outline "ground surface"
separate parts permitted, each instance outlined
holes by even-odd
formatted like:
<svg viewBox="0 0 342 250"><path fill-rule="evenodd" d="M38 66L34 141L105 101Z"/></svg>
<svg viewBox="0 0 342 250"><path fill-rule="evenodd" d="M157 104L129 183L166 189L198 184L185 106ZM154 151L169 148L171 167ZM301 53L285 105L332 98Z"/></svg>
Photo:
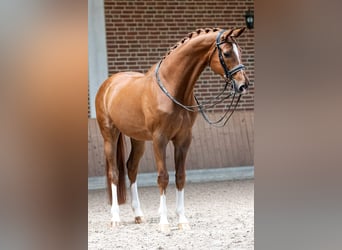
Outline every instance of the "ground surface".
<svg viewBox="0 0 342 250"><path fill-rule="evenodd" d="M129 197L127 203L120 206L121 225L113 230L110 226L110 208L105 190L89 191L88 196L88 249L197 249L239 249L243 250L254 249L254 180L234 181L188 184L185 189L185 211L191 227L191 231L180 231L177 226L178 221L175 212L175 185L169 185L166 196L167 196L168 217L171 228L171 233L167 234L159 232L158 228L159 218L158 214L159 202L159 191L157 187L147 187L139 188L140 202L145 216L143 224L134 224L134 215L131 209Z"/></svg>

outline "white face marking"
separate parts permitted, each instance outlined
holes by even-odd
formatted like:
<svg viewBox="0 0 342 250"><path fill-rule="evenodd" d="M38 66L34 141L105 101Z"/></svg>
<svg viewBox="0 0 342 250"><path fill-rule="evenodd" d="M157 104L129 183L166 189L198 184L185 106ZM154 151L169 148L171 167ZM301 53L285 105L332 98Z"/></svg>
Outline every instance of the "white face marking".
<svg viewBox="0 0 342 250"><path fill-rule="evenodd" d="M238 48L236 44L234 42L233 44L233 50L236 55L237 55L238 63L239 64L241 64L240 57L240 53Z"/></svg>

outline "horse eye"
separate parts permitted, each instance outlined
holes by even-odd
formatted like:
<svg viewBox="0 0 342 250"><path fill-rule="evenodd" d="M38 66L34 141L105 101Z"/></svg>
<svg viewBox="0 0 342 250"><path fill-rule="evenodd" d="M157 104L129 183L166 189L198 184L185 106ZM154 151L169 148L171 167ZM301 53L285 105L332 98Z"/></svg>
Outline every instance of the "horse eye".
<svg viewBox="0 0 342 250"><path fill-rule="evenodd" d="M223 53L225 57L230 57L231 55L231 53L229 52L225 52Z"/></svg>

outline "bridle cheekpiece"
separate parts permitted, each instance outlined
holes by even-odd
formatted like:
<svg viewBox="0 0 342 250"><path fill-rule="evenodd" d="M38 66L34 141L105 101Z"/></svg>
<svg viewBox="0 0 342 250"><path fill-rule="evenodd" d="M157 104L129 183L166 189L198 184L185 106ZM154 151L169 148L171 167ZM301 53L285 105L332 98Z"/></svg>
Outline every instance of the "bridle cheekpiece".
<svg viewBox="0 0 342 250"><path fill-rule="evenodd" d="M240 64L236 66L230 70L228 68L226 65L222 55L223 53L220 45L228 42L226 40L222 41L219 40L221 40L221 36L226 30L222 29L217 36L216 41L216 47L218 51L218 54L221 65L223 67L225 75L224 77L225 77L226 82L232 82L232 86L235 91L237 91L237 87L234 78L233 80L233 75L240 71L245 69L245 66L242 64Z"/></svg>

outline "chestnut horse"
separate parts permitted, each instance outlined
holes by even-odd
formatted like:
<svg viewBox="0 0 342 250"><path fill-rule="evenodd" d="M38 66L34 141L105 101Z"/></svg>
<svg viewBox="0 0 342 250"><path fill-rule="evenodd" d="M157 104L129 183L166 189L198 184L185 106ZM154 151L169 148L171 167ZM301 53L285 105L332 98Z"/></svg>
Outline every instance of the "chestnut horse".
<svg viewBox="0 0 342 250"><path fill-rule="evenodd" d="M241 62L241 51L235 39L242 34L244 28L224 30L218 28L210 29L197 29L176 44L159 63L152 66L146 74L134 72L121 72L113 75L101 85L96 96L96 111L97 119L104 141L104 148L106 159L106 167L107 183L112 215L111 221L112 227L120 224L119 205L125 202L126 196L123 134L130 137L132 147L127 164L127 169L132 200L132 208L135 215L135 223L141 223L143 214L140 205L137 188L137 179L138 165L145 148L145 141L152 140L158 175L157 180L160 192L160 205L159 209L161 230L166 232L170 230L167 217L166 196L166 191L169 181L169 177L165 162L166 156L166 148L169 141L173 142L174 150L176 193L176 212L179 217L179 229L189 229L190 227L184 211L184 188L186 175L185 168L185 162L192 136L192 128L201 105L196 105L194 97L194 86L200 75L207 65L216 73L232 84L233 91L241 95L246 92L249 82Z"/></svg>

